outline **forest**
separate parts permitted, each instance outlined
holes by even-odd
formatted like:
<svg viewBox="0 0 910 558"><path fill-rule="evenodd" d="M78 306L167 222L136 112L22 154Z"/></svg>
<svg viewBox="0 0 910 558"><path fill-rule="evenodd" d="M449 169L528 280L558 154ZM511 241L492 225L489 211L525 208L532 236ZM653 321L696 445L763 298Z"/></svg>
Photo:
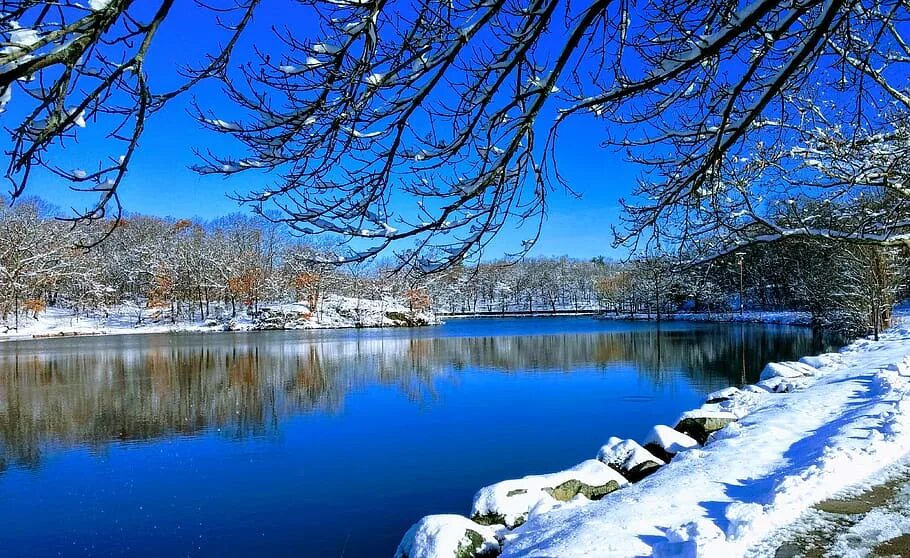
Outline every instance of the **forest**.
<svg viewBox="0 0 910 558"><path fill-rule="evenodd" d="M906 295L907 252L904 248L800 238L750 246L738 252L703 262L690 262L665 253L619 261L557 257L486 260L477 264L457 263L430 275L401 266L394 260L344 263L345 246L299 238L264 218L237 214L207 222L138 215L126 215L117 223L77 224L58 219L53 207L33 199L0 208L0 318L12 329L23 320L36 318L49 307L65 308L76 314L102 313L113 306L129 306L139 325L152 309L163 309L170 320L192 321L256 311L262 303L305 301L314 307L329 293L358 298L402 300L414 310L432 310L442 314L498 312L597 311L609 314L662 319L679 312L808 311L815 325L857 333L876 333L889 324L892 306ZM105 227L112 227L105 241L93 246L85 242Z"/></svg>

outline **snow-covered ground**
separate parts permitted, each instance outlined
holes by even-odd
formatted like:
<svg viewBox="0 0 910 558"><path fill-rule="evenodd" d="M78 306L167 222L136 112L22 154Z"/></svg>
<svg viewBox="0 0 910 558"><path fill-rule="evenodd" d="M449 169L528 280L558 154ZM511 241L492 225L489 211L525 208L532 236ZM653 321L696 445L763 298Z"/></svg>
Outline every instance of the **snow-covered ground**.
<svg viewBox="0 0 910 558"><path fill-rule="evenodd" d="M800 363L780 363L767 367L759 385L713 393L700 410L683 415L690 420L676 427L707 443L668 444L665 436L650 436L643 448L656 454L678 452L669 464L642 480L624 486L593 502L580 493L567 495L566 501L554 502L557 491L534 483L517 481L501 502L491 501L490 488L480 490L485 511L507 512L510 517L526 512L523 523L511 530L493 524L503 557L605 557L609 556L732 557L751 554L782 528L796 522L814 504L828 498L848 486L866 481L910 453L910 326L896 326L876 341L865 339L854 342L839 353L804 358ZM423 546L432 553L399 552L399 556L452 557L452 546ZM464 524L452 523L445 540L464 540ZM413 528L402 549L420 535L425 542L443 541ZM487 523L493 513L475 519ZM446 531L437 521L435 533ZM618 453L601 451L601 456Z"/></svg>
<svg viewBox="0 0 910 558"><path fill-rule="evenodd" d="M303 303L260 304L258 315L251 316L239 308L236 316L231 317L226 310L220 309L223 317L191 322L178 320L174 324L162 309L145 308L127 303L87 314L77 314L68 309L51 307L35 317L20 315L18 329L13 328L12 319L0 323L0 340L24 339L55 336L179 332L237 331L261 329L303 329L369 327L388 327L435 324L439 321L431 314L424 312L412 312L402 303L392 300L374 300L328 295L321 302L315 314Z"/></svg>

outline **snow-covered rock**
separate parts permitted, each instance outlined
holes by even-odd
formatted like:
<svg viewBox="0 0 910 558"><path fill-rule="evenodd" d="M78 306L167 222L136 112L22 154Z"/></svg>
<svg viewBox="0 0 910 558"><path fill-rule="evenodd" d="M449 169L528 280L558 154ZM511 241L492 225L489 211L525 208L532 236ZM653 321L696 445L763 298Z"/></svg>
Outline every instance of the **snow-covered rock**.
<svg viewBox="0 0 910 558"><path fill-rule="evenodd" d="M580 496L588 500L595 500L628 484L627 480L619 473L600 461L591 458L568 470L555 473L529 476L519 479L503 481L483 488L475 495L472 507L471 517L476 522L488 525L501 524L511 529L525 522L533 509L541 513L561 502L568 502Z"/></svg>
<svg viewBox="0 0 910 558"><path fill-rule="evenodd" d="M11 329L11 323L0 320L0 340L59 336L173 332L200 332L279 329L309 329L375 327L406 327L439 324L439 320L431 313L411 310L399 301L392 299L375 300L328 294L322 298L316 311L312 311L306 303L261 303L258 312L248 312L239 305L235 308L214 303L210 305L210 313L203 319L194 320L172 316L169 308L150 307L146 304L130 301L86 313L76 313L68 308L50 307L35 319L20 320L19 329Z"/></svg>
<svg viewBox="0 0 910 558"><path fill-rule="evenodd" d="M650 451L651 453L665 461L669 461L676 454L686 450L699 447L699 443L691 437L668 426L662 425L658 425L653 428L645 439L644 448Z"/></svg>
<svg viewBox="0 0 910 558"><path fill-rule="evenodd" d="M647 482L633 484L603 500L578 509L562 510L532 517L503 544L503 558L538 557L582 558L618 556L728 556L765 555L754 551L767 542L774 553L779 529L789 529L814 504L856 484L880 483L884 468L910 454L910 374L910 338L907 331L897 328L882 334L880 342L866 340L849 345L836 358L802 363L807 366L827 361L811 375L774 376L762 381L765 391L743 389L743 395L731 401L738 405L749 404L749 413L712 435L712 443L703 449L690 449L682 453ZM850 549L876 539L879 525L872 532L843 533ZM771 384L799 392L768 394ZM657 428L659 434L673 435L673 429Z"/></svg>
<svg viewBox="0 0 910 558"><path fill-rule="evenodd" d="M824 354L812 356L806 356L799 359L799 362L818 369L828 366L836 365L842 361L841 356L837 353L824 353Z"/></svg>
<svg viewBox="0 0 910 558"><path fill-rule="evenodd" d="M768 379L760 381L756 386L770 393L787 393L807 387L810 383L809 378L805 377L790 378L778 377L773 377Z"/></svg>
<svg viewBox="0 0 910 558"><path fill-rule="evenodd" d="M395 558L473 558L492 557L499 554L500 546L496 538L494 529L488 526L480 525L464 517L457 515L431 515L423 518L411 527L404 536L395 553Z"/></svg>
<svg viewBox="0 0 910 558"><path fill-rule="evenodd" d="M393 300L370 300L328 295L320 303L315 312L306 303L296 303L262 306L256 320L255 329L305 329L331 327L406 327L429 325L437 322L433 316L427 313L412 311L402 304Z"/></svg>
<svg viewBox="0 0 910 558"><path fill-rule="evenodd" d="M678 419L675 429L680 432L686 434L701 444L705 444L710 434L723 428L732 422L736 421L740 417L729 411L703 408L683 413Z"/></svg>
<svg viewBox="0 0 910 558"><path fill-rule="evenodd" d="M783 378L790 379L808 376L812 376L817 373L817 369L807 364L800 362L774 362L766 365L760 376L760 380L767 380L773 378Z"/></svg>
<svg viewBox="0 0 910 558"><path fill-rule="evenodd" d="M706 398L706 403L710 404L713 403L717 403L734 399L740 396L744 392L736 387L733 386L710 393Z"/></svg>
<svg viewBox="0 0 910 558"><path fill-rule="evenodd" d="M611 437L604 446L602 446L597 455L597 459L618 471L631 482L636 482L656 471L660 467L666 463L633 440L625 440L615 437Z"/></svg>

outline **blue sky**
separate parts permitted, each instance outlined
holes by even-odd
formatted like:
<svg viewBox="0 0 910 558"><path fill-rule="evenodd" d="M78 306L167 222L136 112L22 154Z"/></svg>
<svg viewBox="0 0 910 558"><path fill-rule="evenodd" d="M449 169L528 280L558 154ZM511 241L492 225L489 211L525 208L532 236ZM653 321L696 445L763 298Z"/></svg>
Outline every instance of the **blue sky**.
<svg viewBox="0 0 910 558"><path fill-rule="evenodd" d="M226 197L230 193L258 188L263 177L243 174L227 180L217 176L200 176L187 167L197 162L193 148L211 148L216 152L237 152L231 139L202 129L188 112L190 97L186 96L174 102L149 122L138 153L120 190L121 199L127 211L174 217L197 217L206 220L247 209ZM549 212L539 241L532 253L536 255L567 255L584 258L600 255L619 258L626 253L623 249L613 249L611 225L619 222L618 199L631 193L639 169L623 160L623 155L599 148L599 139L604 137L603 122L591 118L565 126L560 135L559 154L561 170L581 199L560 190L552 192L548 200ZM148 60L148 70L154 86L156 78L166 87L175 76L174 68L200 62L204 53L219 42L212 25L200 21L198 12L187 2L177 2L177 12L164 24ZM94 200L70 191L60 181L41 175L32 184L29 195L40 197L64 208L85 206ZM79 160L87 153L100 156L104 143L87 129L79 131L79 145L69 147L62 157L62 166L81 167ZM521 241L532 233L527 224L525 229L507 228L488 248L483 257L490 258L518 250ZM200 104L211 108L217 113L230 110L216 83L197 88L195 94ZM276 11L260 13L258 17L257 42L269 31L265 23L282 19L280 3L266 2L261 8Z"/></svg>

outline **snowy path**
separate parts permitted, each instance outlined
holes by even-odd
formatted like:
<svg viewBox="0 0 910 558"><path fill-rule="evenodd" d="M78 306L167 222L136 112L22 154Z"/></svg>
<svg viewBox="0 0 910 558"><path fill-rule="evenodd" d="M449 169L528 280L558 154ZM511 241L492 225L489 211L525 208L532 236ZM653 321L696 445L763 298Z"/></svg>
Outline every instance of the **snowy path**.
<svg viewBox="0 0 910 558"><path fill-rule="evenodd" d="M742 556L772 531L797 520L809 507L851 484L856 484L910 452L910 360L910 329L894 329L877 342L862 340L826 360L815 378L808 378L798 390L790 393L745 392L734 404L735 411L745 417L721 431L705 448L689 450L678 455L671 464L646 479L584 506L532 516L527 523L507 535L502 556L572 557L637 556Z"/></svg>
<svg viewBox="0 0 910 558"><path fill-rule="evenodd" d="M869 556L910 556L910 462L903 460L897 466L888 468L881 474L874 475L870 482L851 487L834 498L823 501L801 516L800 521L775 532L747 554L748 558L861 558Z"/></svg>

